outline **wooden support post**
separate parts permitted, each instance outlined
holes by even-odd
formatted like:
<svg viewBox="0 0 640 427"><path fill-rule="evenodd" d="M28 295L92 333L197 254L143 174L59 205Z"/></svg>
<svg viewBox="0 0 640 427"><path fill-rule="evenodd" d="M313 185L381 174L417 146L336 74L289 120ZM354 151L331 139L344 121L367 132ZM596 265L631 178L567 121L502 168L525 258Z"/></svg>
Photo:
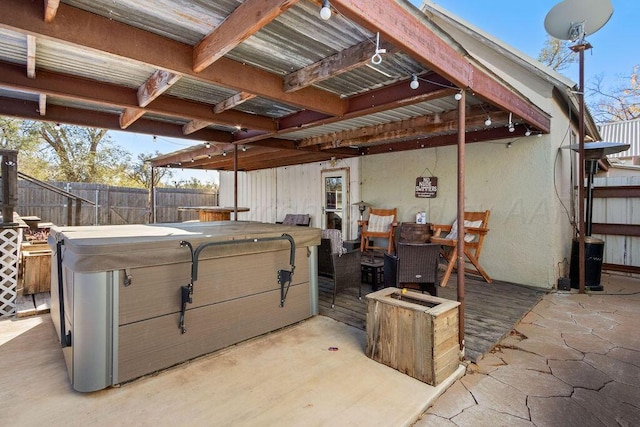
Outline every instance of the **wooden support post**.
<svg viewBox="0 0 640 427"><path fill-rule="evenodd" d="M77 226L81 225L81 213L82 203L80 199L76 199L75 204L76 202L75 209L75 220L74 225Z"/></svg>
<svg viewBox="0 0 640 427"><path fill-rule="evenodd" d="M17 204L17 151L13 150L2 150L0 153L1 157L2 193L2 226L14 225L13 218L14 209Z"/></svg>
<svg viewBox="0 0 640 427"><path fill-rule="evenodd" d="M67 197L67 220L66 222L68 226L72 226L73 224L73 200L71 197Z"/></svg>

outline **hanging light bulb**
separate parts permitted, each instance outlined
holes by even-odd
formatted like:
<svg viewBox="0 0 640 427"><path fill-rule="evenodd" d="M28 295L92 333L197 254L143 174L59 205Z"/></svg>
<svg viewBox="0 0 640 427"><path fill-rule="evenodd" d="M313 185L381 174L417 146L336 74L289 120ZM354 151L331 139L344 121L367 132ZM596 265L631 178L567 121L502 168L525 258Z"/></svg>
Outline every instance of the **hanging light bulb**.
<svg viewBox="0 0 640 427"><path fill-rule="evenodd" d="M57 130L60 130L61 126L60 123L56 123L54 127L56 131Z"/></svg>
<svg viewBox="0 0 640 427"><path fill-rule="evenodd" d="M227 155L226 151L223 151L222 154L222 156L226 156Z"/></svg>
<svg viewBox="0 0 640 427"><path fill-rule="evenodd" d="M323 0L322 5L322 7L320 11L320 17L324 20L328 20L332 17L332 12L330 6L329 0Z"/></svg>
<svg viewBox="0 0 640 427"><path fill-rule="evenodd" d="M514 123L513 125L512 118L512 114L510 111L509 115L509 119L508 128L509 132L514 132L515 130Z"/></svg>
<svg viewBox="0 0 640 427"><path fill-rule="evenodd" d="M462 90L459 91L459 92L454 95L454 99L457 101L460 101L462 98Z"/></svg>
<svg viewBox="0 0 640 427"><path fill-rule="evenodd" d="M245 146L243 146L242 149L243 152L246 152L247 151L247 147Z"/></svg>
<svg viewBox="0 0 640 427"><path fill-rule="evenodd" d="M204 147L205 145L205 148L209 149L210 147L210 142L205 142Z"/></svg>
<svg viewBox="0 0 640 427"><path fill-rule="evenodd" d="M413 74L412 77L412 79L410 83L410 88L413 90L417 89L419 87L419 83L417 75Z"/></svg>
<svg viewBox="0 0 640 427"><path fill-rule="evenodd" d="M212 158L211 154L207 154L207 158L210 159Z"/></svg>
<svg viewBox="0 0 640 427"><path fill-rule="evenodd" d="M527 137L531 135L532 133L530 129L528 128L526 128L525 135Z"/></svg>
<svg viewBox="0 0 640 427"><path fill-rule="evenodd" d="M194 163L195 160L192 158L191 159L191 163Z"/></svg>
<svg viewBox="0 0 640 427"><path fill-rule="evenodd" d="M492 122L490 117L487 117L487 118L484 123L486 127L487 126L491 126Z"/></svg>

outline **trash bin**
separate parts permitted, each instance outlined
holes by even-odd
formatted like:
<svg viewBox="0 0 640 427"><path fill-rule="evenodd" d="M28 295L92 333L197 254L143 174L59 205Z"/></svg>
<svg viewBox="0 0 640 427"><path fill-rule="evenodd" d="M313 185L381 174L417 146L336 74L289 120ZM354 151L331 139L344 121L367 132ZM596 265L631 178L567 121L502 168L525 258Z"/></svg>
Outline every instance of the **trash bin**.
<svg viewBox="0 0 640 427"><path fill-rule="evenodd" d="M604 241L600 239L589 236L585 236L585 288L594 291L602 291L603 287L600 283L604 249ZM579 238L574 238L572 244L570 271L571 288L579 288Z"/></svg>

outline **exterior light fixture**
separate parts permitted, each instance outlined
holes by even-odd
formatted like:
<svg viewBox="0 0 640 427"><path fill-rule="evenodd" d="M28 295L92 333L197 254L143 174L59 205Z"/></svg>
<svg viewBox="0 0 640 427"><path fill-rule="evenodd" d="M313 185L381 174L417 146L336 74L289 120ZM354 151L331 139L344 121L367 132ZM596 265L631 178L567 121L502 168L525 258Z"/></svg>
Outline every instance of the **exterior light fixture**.
<svg viewBox="0 0 640 427"><path fill-rule="evenodd" d="M245 146L243 146L242 149L243 152L246 152L247 151L247 147Z"/></svg>
<svg viewBox="0 0 640 427"><path fill-rule="evenodd" d="M207 154L207 158L210 159L212 158L211 154Z"/></svg>
<svg viewBox="0 0 640 427"><path fill-rule="evenodd" d="M532 133L530 129L528 128L527 127L524 135L527 137L531 135Z"/></svg>
<svg viewBox="0 0 640 427"><path fill-rule="evenodd" d="M194 163L194 159L192 157L191 159L191 163Z"/></svg>
<svg viewBox="0 0 640 427"><path fill-rule="evenodd" d="M417 89L419 87L419 83L417 75L413 74L412 77L412 79L410 83L410 88L413 90Z"/></svg>
<svg viewBox="0 0 640 427"><path fill-rule="evenodd" d="M492 122L490 117L488 116L484 123L486 127L491 126Z"/></svg>
<svg viewBox="0 0 640 427"><path fill-rule="evenodd" d="M222 154L222 156L226 156L227 155L226 151L223 151Z"/></svg>
<svg viewBox="0 0 640 427"><path fill-rule="evenodd" d="M457 101L460 101L462 98L462 90L459 91L459 92L454 95L454 99Z"/></svg>
<svg viewBox="0 0 640 427"><path fill-rule="evenodd" d="M60 123L56 123L54 127L55 130L60 130L61 126Z"/></svg>
<svg viewBox="0 0 640 427"><path fill-rule="evenodd" d="M204 147L205 145L205 148L209 149L211 145L210 142L205 142Z"/></svg>
<svg viewBox="0 0 640 427"><path fill-rule="evenodd" d="M512 121L512 113L509 113L509 118L508 129L511 133L515 131L515 129L514 125Z"/></svg>
<svg viewBox="0 0 640 427"><path fill-rule="evenodd" d="M320 10L320 17L324 20L328 20L332 17L332 13L330 5L329 0L323 0L322 4L322 8Z"/></svg>

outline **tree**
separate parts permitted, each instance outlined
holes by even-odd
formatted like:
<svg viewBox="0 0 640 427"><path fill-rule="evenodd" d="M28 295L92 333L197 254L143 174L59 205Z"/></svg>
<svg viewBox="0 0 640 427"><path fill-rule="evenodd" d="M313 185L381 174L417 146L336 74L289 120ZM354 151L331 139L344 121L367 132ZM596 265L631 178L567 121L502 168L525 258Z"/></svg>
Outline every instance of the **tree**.
<svg viewBox="0 0 640 427"><path fill-rule="evenodd" d="M23 120L6 117L0 117L0 147L4 149L18 150L18 169L22 172L32 175L46 167L46 163L38 156L38 149L40 140L38 134L29 129L25 128Z"/></svg>
<svg viewBox="0 0 640 427"><path fill-rule="evenodd" d="M577 53L570 50L568 46L568 42L565 40L559 40L547 35L544 45L538 56L538 60L552 69L556 71L561 71L567 68L572 64L578 61Z"/></svg>
<svg viewBox="0 0 640 427"><path fill-rule="evenodd" d="M162 155L158 150L154 153L140 153L137 157L137 162L131 166L127 173L128 177L135 183L145 188L150 188L151 182L151 165L145 160ZM167 180L173 178L173 172L167 168L155 168L153 187L159 187L163 180Z"/></svg>
<svg viewBox="0 0 640 427"><path fill-rule="evenodd" d="M638 79L639 66L636 64L630 76L619 77L620 82L613 87L605 88L603 75L597 75L592 84L587 87L587 91L591 97L597 98L594 101L589 103L590 110L596 121L601 123L615 121L631 120L640 117L640 83Z"/></svg>
<svg viewBox="0 0 640 427"><path fill-rule="evenodd" d="M60 125L44 122L25 122L29 132L34 132L38 134L44 147L40 152L43 158L50 166L47 171L47 180L61 180L73 182L96 182L115 185L119 185L126 175L125 171L130 160L130 154L125 150L115 145L107 134L107 129L88 128L68 125Z"/></svg>

